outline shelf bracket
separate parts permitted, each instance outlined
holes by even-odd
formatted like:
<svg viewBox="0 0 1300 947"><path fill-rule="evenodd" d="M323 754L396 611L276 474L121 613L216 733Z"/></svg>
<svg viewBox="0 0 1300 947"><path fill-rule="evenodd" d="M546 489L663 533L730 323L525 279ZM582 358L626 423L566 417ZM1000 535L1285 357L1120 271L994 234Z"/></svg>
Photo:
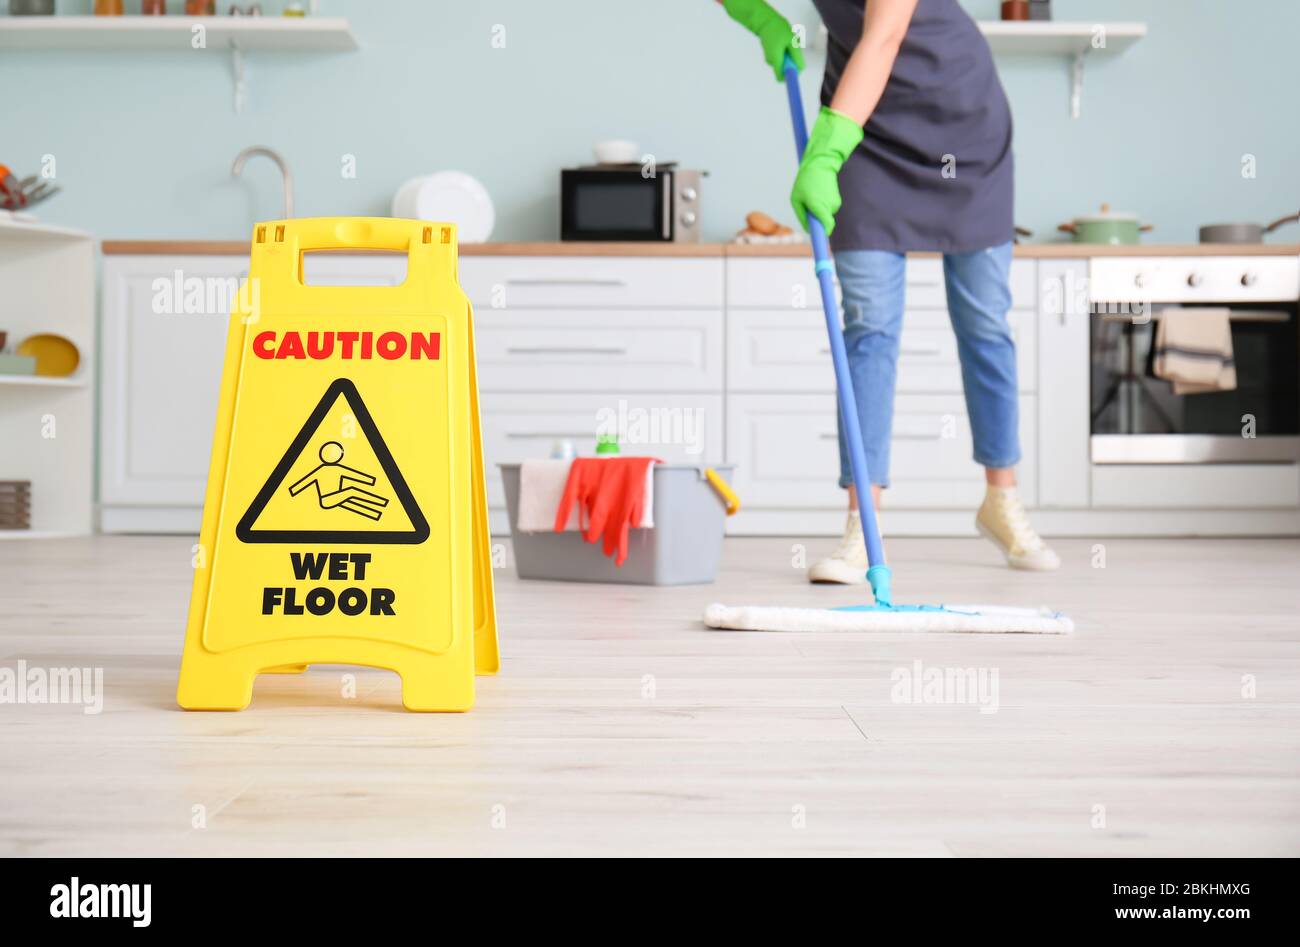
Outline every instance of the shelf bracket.
<svg viewBox="0 0 1300 947"><path fill-rule="evenodd" d="M233 80L233 105L235 113L242 113L247 99L247 82L243 52L237 40L231 40L231 65Z"/></svg>
<svg viewBox="0 0 1300 947"><path fill-rule="evenodd" d="M1074 53L1070 67L1071 77L1070 104L1071 119L1079 119L1081 112L1081 102L1084 72L1084 66L1088 48L1084 47Z"/></svg>

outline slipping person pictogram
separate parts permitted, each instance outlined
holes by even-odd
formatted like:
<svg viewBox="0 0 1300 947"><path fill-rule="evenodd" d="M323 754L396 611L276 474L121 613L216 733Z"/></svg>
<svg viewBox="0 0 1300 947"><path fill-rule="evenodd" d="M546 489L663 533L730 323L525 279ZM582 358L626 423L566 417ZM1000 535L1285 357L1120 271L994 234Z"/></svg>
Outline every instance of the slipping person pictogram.
<svg viewBox="0 0 1300 947"><path fill-rule="evenodd" d="M353 380L340 378L331 383L237 524L236 536L243 543L420 544L429 539L430 527ZM344 416L354 419L359 438L347 446L346 455L356 466L345 465L345 449L335 437ZM313 489L318 502L311 504L303 495ZM343 516L338 510L352 512L356 517ZM291 472L310 471L294 478Z"/></svg>
<svg viewBox="0 0 1300 947"><path fill-rule="evenodd" d="M378 478L340 463L345 453L342 445L334 440L323 444L318 453L321 464L288 488L291 496L296 496L310 487L315 487L319 505L323 509L344 509L375 521L379 520L389 500L381 496L348 483L352 482L373 487Z"/></svg>

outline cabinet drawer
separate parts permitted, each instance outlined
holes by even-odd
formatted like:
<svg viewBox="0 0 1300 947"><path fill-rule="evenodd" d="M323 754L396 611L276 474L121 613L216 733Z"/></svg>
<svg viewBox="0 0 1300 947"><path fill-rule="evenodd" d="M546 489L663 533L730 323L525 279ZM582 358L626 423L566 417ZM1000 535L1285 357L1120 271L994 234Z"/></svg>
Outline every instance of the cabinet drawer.
<svg viewBox="0 0 1300 947"><path fill-rule="evenodd" d="M720 392L722 387L723 319L721 310L615 310L602 311L484 310L476 312L475 330L479 385L482 391L616 391L656 390Z"/></svg>
<svg viewBox="0 0 1300 947"><path fill-rule="evenodd" d="M728 315L728 389L736 391L834 391L834 375L822 312L792 310L732 310ZM897 391L919 393L961 393L962 385L956 340L946 311L909 311L905 314L898 366ZM1022 393L1036 390L1036 320L1033 312L1014 310L1008 313L1017 347L1018 384Z"/></svg>
<svg viewBox="0 0 1300 947"><path fill-rule="evenodd" d="M641 392L616 397L594 394L483 394L480 399L489 507L504 508L505 502L497 464L549 457L556 441L570 440L581 455L593 455L597 430L613 420L621 432L622 450L625 455L652 455L667 462L719 464L723 457L723 400L721 395L670 395Z"/></svg>
<svg viewBox="0 0 1300 947"><path fill-rule="evenodd" d="M669 307L719 309L723 307L723 262L721 258L687 259L553 256L549 257L462 257L459 262L461 286L477 309L558 308L626 308Z"/></svg>
<svg viewBox="0 0 1300 947"><path fill-rule="evenodd" d="M820 291L810 258L732 257L727 260L727 295L729 307L780 309L821 309ZM946 308L946 296L942 259L934 256L909 256L906 262L905 277L905 301L908 309ZM1009 277L1013 309L1032 309L1036 307L1036 277L1035 260L1013 260Z"/></svg>
<svg viewBox="0 0 1300 947"><path fill-rule="evenodd" d="M844 507L844 493L835 485L839 474L835 397L816 395L733 395L728 397L727 461L736 464L735 487L747 506L757 509L836 509ZM886 508L905 509L976 508L983 494L983 474L973 461L970 429L960 397L899 395L896 406L891 452L891 481ZM1025 460L1020 469L1021 492L1027 503L1033 504L1037 485L1033 470L1035 418L1033 397L1021 399L1022 448Z"/></svg>
<svg viewBox="0 0 1300 947"><path fill-rule="evenodd" d="M1153 465L1093 465L1091 474L1092 506L1102 508L1136 508L1233 509L1294 507L1300 500L1300 468L1292 464L1213 464L1197 465L1157 464Z"/></svg>

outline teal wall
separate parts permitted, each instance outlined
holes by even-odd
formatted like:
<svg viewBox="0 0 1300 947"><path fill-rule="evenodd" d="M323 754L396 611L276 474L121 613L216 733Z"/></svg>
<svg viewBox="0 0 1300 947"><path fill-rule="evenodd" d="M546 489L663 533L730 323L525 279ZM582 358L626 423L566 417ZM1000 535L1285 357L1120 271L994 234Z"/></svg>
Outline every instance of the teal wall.
<svg viewBox="0 0 1300 947"><path fill-rule="evenodd" d="M558 236L557 168L589 160L592 140L631 137L657 156L707 168L707 236L726 240L754 207L784 215L793 162L784 97L760 63L757 43L707 0L321 0L321 14L348 16L363 48L356 53L302 55L249 53L250 103L243 114L233 113L229 56L213 52L0 52L0 88L5 89L0 159L22 172L52 153L64 192L40 209L44 220L85 228L103 237L242 238L254 219L279 215L279 184L273 166L259 160L239 183L229 177L229 161L246 144L269 144L285 153L297 177L297 211L303 215L387 213L392 194L407 177L449 167L468 171L483 180L498 207L495 239L546 239ZM1106 201L1157 224L1152 242L1193 241L1198 224L1213 219L1268 220L1300 206L1300 68L1295 51L1300 9L1295 0L1054 0L1057 19L1146 20L1150 35L1121 57L1088 68L1081 120L1068 118L1066 64L1054 59L999 62L1016 119L1017 219L1043 239L1055 239L1055 224ZM791 19L814 22L810 0L775 0ZM964 0L975 17L995 17L997 0ZM1244 181L1240 170L1243 153L1257 156L1258 177ZM61 13L85 12L91 0L58 0ZM344 154L356 155L356 179L340 175ZM493 24L505 25L506 48L491 46ZM1295 227L1273 239L1300 240Z"/></svg>

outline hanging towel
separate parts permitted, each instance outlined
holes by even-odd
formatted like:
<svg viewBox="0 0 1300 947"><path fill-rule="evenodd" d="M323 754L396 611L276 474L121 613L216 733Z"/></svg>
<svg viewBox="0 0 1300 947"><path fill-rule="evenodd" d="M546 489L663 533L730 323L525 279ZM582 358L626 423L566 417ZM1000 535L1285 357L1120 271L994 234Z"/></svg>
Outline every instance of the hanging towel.
<svg viewBox="0 0 1300 947"><path fill-rule="evenodd" d="M1237 384L1231 333L1230 311L1226 308L1167 308L1160 313L1155 335L1153 369L1156 376L1171 382L1175 395L1234 390Z"/></svg>
<svg viewBox="0 0 1300 947"><path fill-rule="evenodd" d="M524 461L520 468L519 496L515 527L519 532L543 532L554 530L556 511L562 501L572 459L537 459ZM646 468L646 481L644 511L640 522L636 525L641 528L653 528L653 464ZM564 528L567 532L579 530L579 512L576 505L571 511Z"/></svg>
<svg viewBox="0 0 1300 947"><path fill-rule="evenodd" d="M579 458L572 461L563 496L556 513L553 526L556 532L564 530L575 507L578 511L584 539L592 544L602 538L604 555L614 556L616 565L621 566L627 559L629 528L641 522L647 497L654 492L647 489L648 473L658 461L650 457L602 457L598 458Z"/></svg>

